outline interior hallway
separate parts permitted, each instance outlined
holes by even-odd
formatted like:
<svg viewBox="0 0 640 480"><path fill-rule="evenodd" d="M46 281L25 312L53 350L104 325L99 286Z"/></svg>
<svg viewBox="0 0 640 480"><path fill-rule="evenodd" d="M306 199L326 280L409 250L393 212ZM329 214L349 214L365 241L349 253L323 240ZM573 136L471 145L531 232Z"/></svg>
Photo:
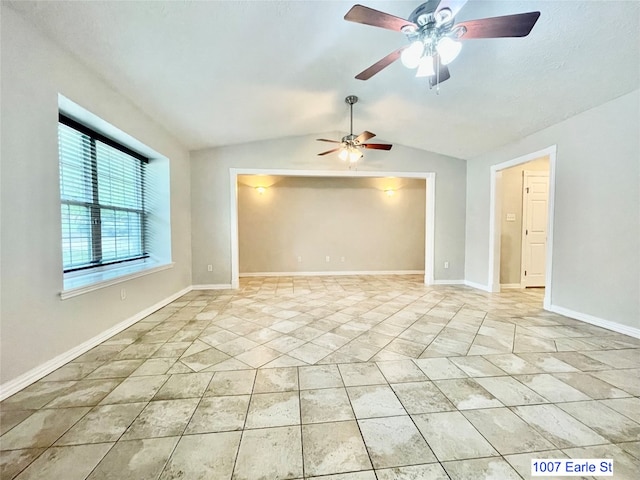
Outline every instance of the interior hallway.
<svg viewBox="0 0 640 480"><path fill-rule="evenodd" d="M1 420L0 454L2 480L46 478L83 479L309 479L317 477L334 480L530 478L530 458L613 458L615 479L634 479L640 467L640 340L541 310L542 290L511 290L495 295L460 286L423 286L421 276L242 278L240 291L192 291L0 404Z"/></svg>

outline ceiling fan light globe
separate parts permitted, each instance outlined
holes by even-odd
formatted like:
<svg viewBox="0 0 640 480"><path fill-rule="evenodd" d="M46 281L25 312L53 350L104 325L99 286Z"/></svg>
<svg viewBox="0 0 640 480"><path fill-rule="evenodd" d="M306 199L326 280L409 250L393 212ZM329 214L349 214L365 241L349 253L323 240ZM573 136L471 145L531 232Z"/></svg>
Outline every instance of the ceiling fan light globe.
<svg viewBox="0 0 640 480"><path fill-rule="evenodd" d="M420 60L417 71L416 77L426 77L435 75L434 60L432 56L425 56Z"/></svg>
<svg viewBox="0 0 640 480"><path fill-rule="evenodd" d="M349 156L349 151L345 148L344 148L339 152L338 156L342 161L346 161Z"/></svg>
<svg viewBox="0 0 640 480"><path fill-rule="evenodd" d="M401 60L404 66L412 69L417 67L424 52L424 44L420 41L413 41L406 49L402 51L401 56Z"/></svg>
<svg viewBox="0 0 640 480"><path fill-rule="evenodd" d="M355 149L353 151L349 153L349 160L352 164L357 162L363 156L361 152L359 150Z"/></svg>
<svg viewBox="0 0 640 480"><path fill-rule="evenodd" d="M462 45L460 42L455 41L448 37L443 37L438 43L436 47L437 52L440 56L441 62L443 65L447 65L455 59L461 51Z"/></svg>

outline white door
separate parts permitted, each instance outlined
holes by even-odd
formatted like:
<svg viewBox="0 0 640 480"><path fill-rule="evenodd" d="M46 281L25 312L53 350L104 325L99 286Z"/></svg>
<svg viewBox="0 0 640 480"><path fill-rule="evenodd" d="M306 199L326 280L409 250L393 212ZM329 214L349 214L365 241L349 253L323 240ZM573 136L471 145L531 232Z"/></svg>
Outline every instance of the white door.
<svg viewBox="0 0 640 480"><path fill-rule="evenodd" d="M523 214L522 251L521 282L523 287L545 287L545 280L546 248L548 217L548 197L549 179L548 172L531 172L525 171L523 181Z"/></svg>

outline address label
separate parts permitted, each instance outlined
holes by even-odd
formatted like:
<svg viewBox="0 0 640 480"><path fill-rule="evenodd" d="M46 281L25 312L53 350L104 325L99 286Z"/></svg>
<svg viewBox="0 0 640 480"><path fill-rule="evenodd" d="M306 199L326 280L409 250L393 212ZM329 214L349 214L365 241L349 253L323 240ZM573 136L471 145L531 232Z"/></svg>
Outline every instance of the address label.
<svg viewBox="0 0 640 480"><path fill-rule="evenodd" d="M613 459L531 459L531 476L581 476L586 475L609 476L613 476Z"/></svg>

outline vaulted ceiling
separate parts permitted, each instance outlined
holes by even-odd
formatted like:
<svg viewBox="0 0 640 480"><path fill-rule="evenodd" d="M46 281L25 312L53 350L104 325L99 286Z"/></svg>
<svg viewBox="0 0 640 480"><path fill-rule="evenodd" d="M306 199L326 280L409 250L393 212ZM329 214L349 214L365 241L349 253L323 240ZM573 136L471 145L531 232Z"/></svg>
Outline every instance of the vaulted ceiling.
<svg viewBox="0 0 640 480"><path fill-rule="evenodd" d="M640 87L640 1L499 1L470 0L456 17L458 21L539 10L542 16L529 36L524 38L467 40L458 58L449 66L452 78L442 84L438 94L398 61L366 82L354 79L356 74L408 41L399 33L345 21L343 17L354 1L79 1L9 1L11 6L169 130L191 150L282 137L349 130L349 110L343 98L353 93L361 99L354 108L354 131L370 130L379 134L377 139L468 159L529 134ZM405 18L421 1L360 1L367 6Z"/></svg>

